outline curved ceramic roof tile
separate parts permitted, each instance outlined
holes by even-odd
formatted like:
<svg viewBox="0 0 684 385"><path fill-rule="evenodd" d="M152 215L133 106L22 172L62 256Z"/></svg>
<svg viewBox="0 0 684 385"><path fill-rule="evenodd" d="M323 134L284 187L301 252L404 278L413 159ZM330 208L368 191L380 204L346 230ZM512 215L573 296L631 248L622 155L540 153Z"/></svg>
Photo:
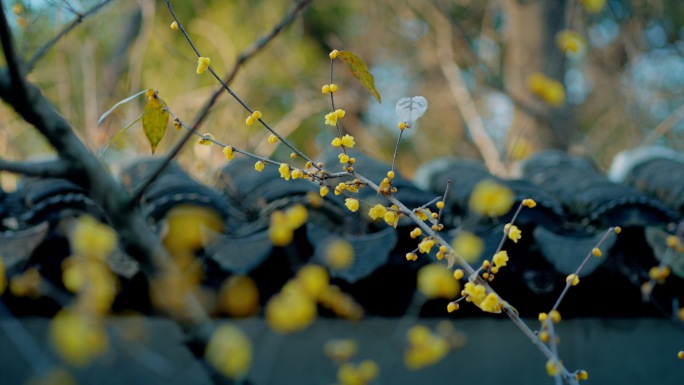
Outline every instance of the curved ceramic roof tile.
<svg viewBox="0 0 684 385"><path fill-rule="evenodd" d="M605 227L617 225L624 226L636 225L640 226L650 224L671 221L675 215L664 204L657 200L643 194L636 189L611 182L594 168L589 161L557 151L549 151L535 155L524 162L523 167L524 176L558 198L563 204L570 220L586 223L594 223Z"/></svg>

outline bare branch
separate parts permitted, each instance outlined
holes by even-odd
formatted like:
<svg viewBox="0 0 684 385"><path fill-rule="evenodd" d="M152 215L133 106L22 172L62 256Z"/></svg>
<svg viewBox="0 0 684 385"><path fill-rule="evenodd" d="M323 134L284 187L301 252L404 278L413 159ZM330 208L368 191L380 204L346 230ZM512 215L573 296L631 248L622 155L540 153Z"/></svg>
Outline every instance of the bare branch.
<svg viewBox="0 0 684 385"><path fill-rule="evenodd" d="M0 170L29 176L51 178L64 178L70 173L69 164L61 159L56 159L48 161L34 162L12 162L0 158Z"/></svg>

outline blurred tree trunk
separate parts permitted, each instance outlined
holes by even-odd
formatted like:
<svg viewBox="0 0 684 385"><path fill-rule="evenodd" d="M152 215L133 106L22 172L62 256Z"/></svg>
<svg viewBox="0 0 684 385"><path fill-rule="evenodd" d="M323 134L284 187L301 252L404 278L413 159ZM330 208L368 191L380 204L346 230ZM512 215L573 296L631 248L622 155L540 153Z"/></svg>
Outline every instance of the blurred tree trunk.
<svg viewBox="0 0 684 385"><path fill-rule="evenodd" d="M506 15L506 27L505 31L506 49L504 60L504 84L507 91L517 102L512 126L508 137L509 151L515 146L521 146L512 153L514 157L520 150L522 156L545 149L554 148L567 149L574 125L569 107L554 108L537 100L527 87L526 80L529 75L535 72L540 72L551 78L558 80L562 83L565 70L564 56L557 46L555 40L557 33L562 30L565 23L565 12L566 0L504 0L504 8Z"/></svg>

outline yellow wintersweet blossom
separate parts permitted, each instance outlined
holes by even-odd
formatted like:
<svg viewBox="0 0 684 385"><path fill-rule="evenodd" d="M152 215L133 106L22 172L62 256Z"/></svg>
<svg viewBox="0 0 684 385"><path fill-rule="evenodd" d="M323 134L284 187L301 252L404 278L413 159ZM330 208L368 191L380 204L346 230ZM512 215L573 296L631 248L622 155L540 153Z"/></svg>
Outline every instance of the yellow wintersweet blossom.
<svg viewBox="0 0 684 385"><path fill-rule="evenodd" d="M605 0L580 0L581 3L587 12L592 13L597 13L601 11L605 8L607 1Z"/></svg>
<svg viewBox="0 0 684 385"><path fill-rule="evenodd" d="M177 21L173 21L170 26L171 29L175 31L179 30L179 25Z"/></svg>
<svg viewBox="0 0 684 385"><path fill-rule="evenodd" d="M341 154L338 156L340 163L346 164L345 163L349 162L350 157L346 154Z"/></svg>
<svg viewBox="0 0 684 385"><path fill-rule="evenodd" d="M234 158L234 154L233 149L231 146L227 146L223 148L222 152L226 159L230 161L231 160Z"/></svg>
<svg viewBox="0 0 684 385"><path fill-rule="evenodd" d="M12 10L15 15L19 15L24 12L24 8L22 4L18 2L12 6Z"/></svg>
<svg viewBox="0 0 684 385"><path fill-rule="evenodd" d="M79 294L77 301L81 305L81 309L86 309L99 314L105 313L110 309L115 297L117 283L115 277L104 262L91 259L84 259L76 257L69 257L62 262L62 281L64 285L69 291Z"/></svg>
<svg viewBox="0 0 684 385"><path fill-rule="evenodd" d="M199 57L198 59L198 63L196 71L197 74L201 74L203 73L209 68L210 64L210 58L206 57Z"/></svg>
<svg viewBox="0 0 684 385"><path fill-rule="evenodd" d="M257 161L254 166L255 170L259 172L263 171L265 164L261 161Z"/></svg>
<svg viewBox="0 0 684 385"><path fill-rule="evenodd" d="M407 332L408 346L404 354L404 364L411 370L417 370L427 366L433 365L442 360L449 350L449 343L445 338L433 332L423 325L415 325Z"/></svg>
<svg viewBox="0 0 684 385"><path fill-rule="evenodd" d="M527 207L529 208L533 208L536 207L537 203L533 199L527 198L528 199L523 199L522 204Z"/></svg>
<svg viewBox="0 0 684 385"><path fill-rule="evenodd" d="M506 266L509 259L509 258L506 251L504 250L500 250L502 251L497 252L492 259L493 263L494 263L495 267L500 268Z"/></svg>
<svg viewBox="0 0 684 385"><path fill-rule="evenodd" d="M321 186L319 192L319 193L321 197L325 197L329 192L329 188L326 186Z"/></svg>
<svg viewBox="0 0 684 385"><path fill-rule="evenodd" d="M440 263L433 263L423 267L418 271L417 280L417 287L419 291L429 299L440 298L452 299L458 295L460 288L460 283L454 278L452 273L448 270L444 264Z"/></svg>
<svg viewBox="0 0 684 385"><path fill-rule="evenodd" d="M338 368L337 379L340 385L365 385L372 381L377 377L379 370L377 363L371 360L365 360L357 365L347 362L344 363Z"/></svg>
<svg viewBox="0 0 684 385"><path fill-rule="evenodd" d="M548 77L541 73L536 72L528 76L527 81L528 87L532 93L550 105L558 107L564 104L566 96L564 87L559 81Z"/></svg>
<svg viewBox="0 0 684 385"><path fill-rule="evenodd" d="M353 198L346 198L345 201L345 206L352 212L356 212L359 208L359 201Z"/></svg>
<svg viewBox="0 0 684 385"><path fill-rule="evenodd" d="M325 268L321 266L312 264L309 264L302 267L297 273L295 278L298 284L310 298L317 300L322 294L325 288L329 286L329 276Z"/></svg>
<svg viewBox="0 0 684 385"><path fill-rule="evenodd" d="M486 296L486 290L484 286L480 284L475 284L472 282L467 282L464 286L463 294L468 296L469 300L473 303L478 306L485 300Z"/></svg>
<svg viewBox="0 0 684 385"><path fill-rule="evenodd" d="M56 351L62 359L70 365L82 367L89 364L96 358L108 349L108 337L100 320L91 316L67 309L63 309L56 314L50 322L49 331L50 340Z"/></svg>
<svg viewBox="0 0 684 385"><path fill-rule="evenodd" d="M484 250L484 241L476 235L470 232L464 231L457 235L456 237L452 242L453 249L468 263L472 264L478 261Z"/></svg>
<svg viewBox="0 0 684 385"><path fill-rule="evenodd" d="M484 216L497 217L505 214L509 212L514 202L515 194L507 187L490 179L485 179L477 183L473 190L469 199L469 207L471 211Z"/></svg>
<svg viewBox="0 0 684 385"><path fill-rule="evenodd" d="M353 263L355 256L354 250L350 242L342 238L336 238L326 244L324 254L325 260L328 266L335 270L345 270Z"/></svg>
<svg viewBox="0 0 684 385"><path fill-rule="evenodd" d="M336 59L339 53L339 51L338 50L334 50L330 52L329 57L334 60L335 59Z"/></svg>
<svg viewBox="0 0 684 385"><path fill-rule="evenodd" d="M199 145L210 146L214 143L213 142L215 139L213 135L209 133L206 133L197 142Z"/></svg>
<svg viewBox="0 0 684 385"><path fill-rule="evenodd" d="M342 109L338 109L334 111L325 115L325 124L327 125L336 126L337 122L337 120L342 118L345 116L346 112Z"/></svg>
<svg viewBox="0 0 684 385"><path fill-rule="evenodd" d="M574 31L568 30L563 30L558 33L556 37L556 41L561 51L569 56L578 56L584 53L586 50L587 43L581 35Z"/></svg>
<svg viewBox="0 0 684 385"><path fill-rule="evenodd" d="M389 225L396 228L397 225L400 217L398 213L397 212L388 210L383 216L383 220Z"/></svg>
<svg viewBox="0 0 684 385"><path fill-rule="evenodd" d="M380 204L376 204L376 205L372 207L369 211L368 215L369 215L371 219L375 220L384 217L385 213L387 212L387 210L384 206Z"/></svg>
<svg viewBox="0 0 684 385"><path fill-rule="evenodd" d="M297 204L284 211L274 211L271 215L269 229L268 231L270 239L274 246L282 247L288 245L292 240L294 236L294 230L302 226L308 220L308 211L302 204Z"/></svg>
<svg viewBox="0 0 684 385"><path fill-rule="evenodd" d="M310 325L316 318L316 304L315 300L311 298L299 284L295 282L288 282L281 292L271 297L266 306L265 313L265 317L271 329L279 333L288 333L298 331L303 329Z"/></svg>
<svg viewBox="0 0 684 385"><path fill-rule="evenodd" d="M435 244L434 240L430 238L425 238L419 243L418 248L419 252L423 254L429 254L432 248Z"/></svg>
<svg viewBox="0 0 684 385"><path fill-rule="evenodd" d="M41 293L40 288L42 277L39 271L35 267L31 267L21 274L19 275L14 275L9 282L9 291L16 297L22 297L27 296L31 298L35 298L39 297Z"/></svg>
<svg viewBox="0 0 684 385"><path fill-rule="evenodd" d="M286 163L281 163L278 170L282 179L289 180L291 176L290 166Z"/></svg>
<svg viewBox="0 0 684 385"><path fill-rule="evenodd" d="M515 242L516 244L521 238L521 230L516 226L509 223L507 223L504 227L504 233L507 233L508 238Z"/></svg>
<svg viewBox="0 0 684 385"><path fill-rule="evenodd" d="M422 231L420 228L416 227L409 233L410 237L414 239L422 235Z"/></svg>
<svg viewBox="0 0 684 385"><path fill-rule="evenodd" d="M347 134L342 137L342 139L341 137L342 145L348 148L353 148L355 144L355 140L353 136ZM341 115L344 116L344 115L345 114Z"/></svg>
<svg viewBox="0 0 684 385"><path fill-rule="evenodd" d="M579 282L579 277L575 274L571 274L566 277L566 282L571 284L571 286L576 286Z"/></svg>
<svg viewBox="0 0 684 385"><path fill-rule="evenodd" d="M107 225L100 222L90 215L83 215L77 219L74 226L68 235L72 253L79 256L92 258L103 259L107 257L115 248L117 241L116 233Z"/></svg>
<svg viewBox="0 0 684 385"><path fill-rule="evenodd" d="M562 362L563 361L557 360L549 359L546 364L546 368L548 376L554 377L561 373L563 367Z"/></svg>
<svg viewBox="0 0 684 385"><path fill-rule="evenodd" d="M239 380L245 377L251 367L253 356L252 345L249 339L241 329L233 325L226 324L218 327L212 335L206 347L205 354L205 359L219 372L230 379Z"/></svg>
<svg viewBox="0 0 684 385"><path fill-rule="evenodd" d="M244 275L235 275L224 281L220 289L217 300L217 306L219 310L233 317L246 317L254 314L258 310L259 304L259 291L255 282L251 277Z"/></svg>

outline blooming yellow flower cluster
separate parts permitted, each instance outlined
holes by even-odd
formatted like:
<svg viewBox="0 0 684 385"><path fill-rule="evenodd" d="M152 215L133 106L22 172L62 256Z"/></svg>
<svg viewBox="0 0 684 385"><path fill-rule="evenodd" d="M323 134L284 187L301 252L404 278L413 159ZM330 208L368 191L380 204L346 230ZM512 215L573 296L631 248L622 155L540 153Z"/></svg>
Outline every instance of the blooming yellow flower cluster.
<svg viewBox="0 0 684 385"><path fill-rule="evenodd" d="M548 77L541 73L536 72L528 76L527 81L527 86L532 93L551 106L558 107L565 103L566 95L564 87L559 81Z"/></svg>
<svg viewBox="0 0 684 385"><path fill-rule="evenodd" d="M203 73L209 68L210 64L210 58L206 57L199 57L198 59L198 63L196 71L197 74L201 74Z"/></svg>
<svg viewBox="0 0 684 385"><path fill-rule="evenodd" d="M346 113L345 111L341 109L336 109L338 110L332 112L325 115L325 123L326 125L335 126L337 125L337 120L342 118L344 117Z"/></svg>
<svg viewBox="0 0 684 385"><path fill-rule="evenodd" d="M345 201L345 206L352 212L356 212L359 208L359 202L357 199L351 198L346 198Z"/></svg>
<svg viewBox="0 0 684 385"><path fill-rule="evenodd" d="M331 143L332 146L337 147L343 146L347 148L353 148L355 144L355 140L353 136L347 134L340 138L335 138Z"/></svg>
<svg viewBox="0 0 684 385"><path fill-rule="evenodd" d="M434 333L428 328L422 325L416 325L408 330L407 335L408 345L404 355L404 361L406 366L411 370L416 370L436 364L444 358L449 351L450 346L448 340L444 337L438 334Z"/></svg>
<svg viewBox="0 0 684 385"><path fill-rule="evenodd" d="M275 211L271 214L269 230L268 231L269 237L274 246L284 247L290 243L294 237L294 231L305 223L308 218L308 211L303 205L297 204L284 211Z"/></svg>
<svg viewBox="0 0 684 385"><path fill-rule="evenodd" d="M471 282L467 282L464 287L461 293L466 299L466 301L471 302L477 306L483 311L491 313L497 313L501 312L503 305L499 297L494 292L486 293L486 288L482 285Z"/></svg>

